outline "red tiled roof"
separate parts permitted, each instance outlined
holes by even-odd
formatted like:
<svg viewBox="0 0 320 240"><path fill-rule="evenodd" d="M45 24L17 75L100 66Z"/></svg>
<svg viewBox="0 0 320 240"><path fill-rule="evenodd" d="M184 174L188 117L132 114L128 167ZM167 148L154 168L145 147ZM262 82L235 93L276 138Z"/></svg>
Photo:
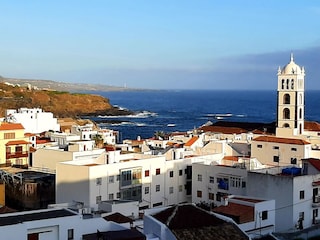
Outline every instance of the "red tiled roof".
<svg viewBox="0 0 320 240"><path fill-rule="evenodd" d="M254 221L254 207L240 204L234 203L229 202L227 206L220 206L216 208L213 209L213 213L214 212L231 217L232 218L239 224L250 222Z"/></svg>
<svg viewBox="0 0 320 240"><path fill-rule="evenodd" d="M315 168L319 171L320 171L320 159L311 158L306 160Z"/></svg>
<svg viewBox="0 0 320 240"><path fill-rule="evenodd" d="M249 132L246 130L241 128L233 127L216 126L210 125L212 126L204 126L199 129L205 132L213 132L217 133L232 134L239 134Z"/></svg>
<svg viewBox="0 0 320 240"><path fill-rule="evenodd" d="M21 125L23 124L17 123L10 123L2 122L0 126L0 131L11 130L18 130L23 129L25 128Z"/></svg>
<svg viewBox="0 0 320 240"><path fill-rule="evenodd" d="M36 136L36 134L30 133L25 133L24 135L25 137L29 137Z"/></svg>
<svg viewBox="0 0 320 240"><path fill-rule="evenodd" d="M304 129L308 131L320 131L320 123L316 122L311 122L305 121L304 124Z"/></svg>
<svg viewBox="0 0 320 240"><path fill-rule="evenodd" d="M253 139L253 141L271 142L287 144L301 145L305 145L310 144L310 143L302 139L284 138L269 136L260 136L258 137Z"/></svg>
<svg viewBox="0 0 320 240"><path fill-rule="evenodd" d="M195 136L193 137L187 142L186 142L184 146L191 146L200 138L196 136Z"/></svg>
<svg viewBox="0 0 320 240"><path fill-rule="evenodd" d="M13 140L15 141L10 141L5 144L6 146L17 145L25 144L29 144L29 142L22 140Z"/></svg>
<svg viewBox="0 0 320 240"><path fill-rule="evenodd" d="M238 161L238 157L236 156L226 156L222 159L224 160L237 161Z"/></svg>

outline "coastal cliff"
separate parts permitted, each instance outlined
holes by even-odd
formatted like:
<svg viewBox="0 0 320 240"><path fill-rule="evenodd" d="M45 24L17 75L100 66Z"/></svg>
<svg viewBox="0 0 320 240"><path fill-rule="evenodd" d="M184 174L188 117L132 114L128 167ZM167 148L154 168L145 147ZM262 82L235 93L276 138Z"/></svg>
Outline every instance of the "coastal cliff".
<svg viewBox="0 0 320 240"><path fill-rule="evenodd" d="M42 108L44 111L53 113L55 117L62 118L68 117L75 118L91 115L121 115L128 114L128 112L119 109L112 106L107 98L97 95L92 94L74 93L51 90L31 89L27 87L22 87L6 84L0 81L0 117L4 117L6 109L18 109L23 107L28 108Z"/></svg>

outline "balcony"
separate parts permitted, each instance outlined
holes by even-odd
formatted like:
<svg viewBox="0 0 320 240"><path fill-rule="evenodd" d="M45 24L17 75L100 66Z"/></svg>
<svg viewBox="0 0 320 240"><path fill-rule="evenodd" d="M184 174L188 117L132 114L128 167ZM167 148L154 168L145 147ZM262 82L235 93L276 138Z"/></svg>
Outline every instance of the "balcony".
<svg viewBox="0 0 320 240"><path fill-rule="evenodd" d="M7 152L6 155L6 159L21 158L27 158L28 156L28 152L26 151L24 152L14 152L10 153L12 152Z"/></svg>

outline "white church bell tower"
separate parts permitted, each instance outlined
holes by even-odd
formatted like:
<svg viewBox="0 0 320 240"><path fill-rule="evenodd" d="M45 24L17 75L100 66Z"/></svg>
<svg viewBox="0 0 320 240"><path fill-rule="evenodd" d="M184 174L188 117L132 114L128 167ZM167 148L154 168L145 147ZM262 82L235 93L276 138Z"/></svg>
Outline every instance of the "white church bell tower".
<svg viewBox="0 0 320 240"><path fill-rule="evenodd" d="M283 137L288 137L303 134L304 126L304 114L305 110L304 105L304 84L305 72L304 67L301 67L294 62L293 54L291 54L290 62L285 66L281 70L279 66L278 73L277 104L277 121L276 136Z"/></svg>

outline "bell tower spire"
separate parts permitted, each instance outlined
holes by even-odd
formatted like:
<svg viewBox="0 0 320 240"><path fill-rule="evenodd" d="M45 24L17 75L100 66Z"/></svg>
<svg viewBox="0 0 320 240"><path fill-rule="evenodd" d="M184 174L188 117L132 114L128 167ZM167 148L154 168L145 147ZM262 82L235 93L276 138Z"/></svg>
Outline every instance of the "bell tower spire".
<svg viewBox="0 0 320 240"><path fill-rule="evenodd" d="M277 136L288 137L302 134L304 129L304 85L305 71L303 67L302 68L294 62L293 52L291 53L290 62L280 70L279 68L278 71L277 107L277 123L276 134Z"/></svg>

